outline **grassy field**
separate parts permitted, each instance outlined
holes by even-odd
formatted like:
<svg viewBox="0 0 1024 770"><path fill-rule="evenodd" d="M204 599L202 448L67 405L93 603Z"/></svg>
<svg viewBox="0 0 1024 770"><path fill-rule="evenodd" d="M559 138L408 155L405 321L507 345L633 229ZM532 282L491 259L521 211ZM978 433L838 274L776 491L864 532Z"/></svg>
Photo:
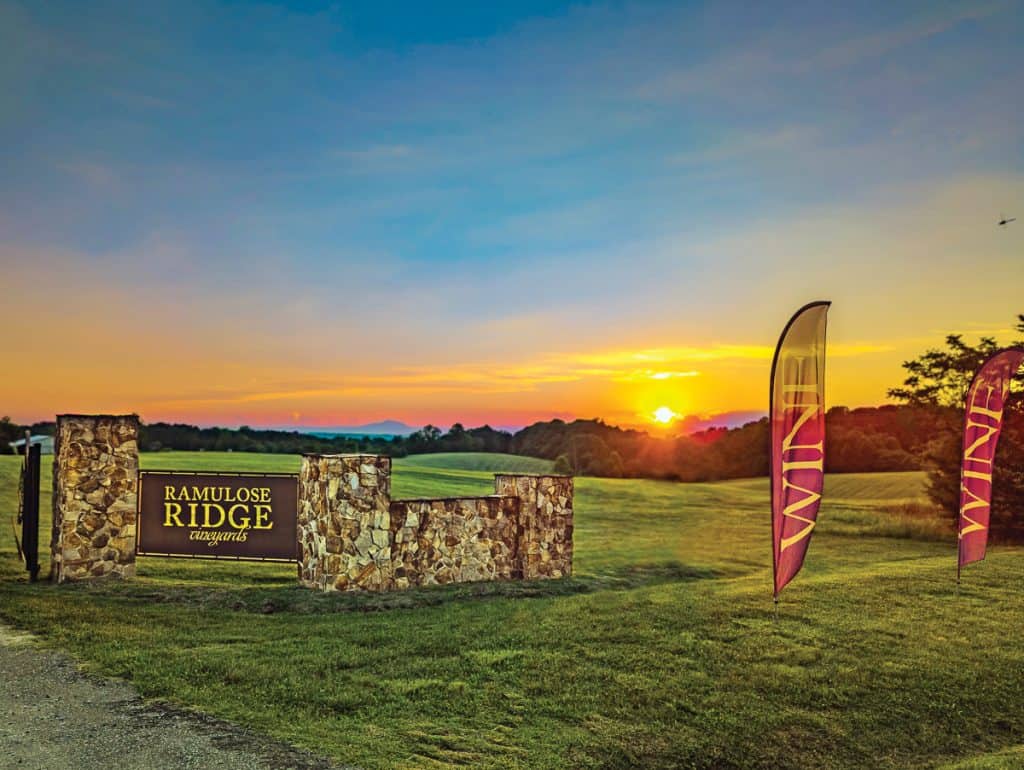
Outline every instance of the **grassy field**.
<svg viewBox="0 0 1024 770"><path fill-rule="evenodd" d="M72 652L89 669L130 678L141 692L228 718L358 766L372 768L471 765L485 767L922 767L993 768L1022 766L1024 648L1017 639L1024 622L1024 559L1018 549L996 547L956 591L953 541L944 523L922 515L920 473L834 475L826 480L826 502L805 569L772 612L766 480L687 485L648 481L579 479L576 485L576 577L565 581L460 586L379 596L321 596L296 587L293 567L141 558L137 581L58 587L25 583L8 536L0 549L0 616ZM534 460L454 454L397 460L393 484L395 497L484 493L490 490L490 470L544 470ZM163 453L143 456L143 468L296 470L297 457ZM14 510L18 459L0 456L0 513Z"/></svg>

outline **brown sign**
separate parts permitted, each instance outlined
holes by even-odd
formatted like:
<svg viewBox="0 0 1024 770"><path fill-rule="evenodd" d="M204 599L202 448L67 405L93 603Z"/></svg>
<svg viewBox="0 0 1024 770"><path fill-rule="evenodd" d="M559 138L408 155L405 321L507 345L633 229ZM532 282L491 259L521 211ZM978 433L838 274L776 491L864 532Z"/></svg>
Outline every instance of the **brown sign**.
<svg viewBox="0 0 1024 770"><path fill-rule="evenodd" d="M296 532L298 483L296 474L275 474L255 475L158 471L143 471L139 473L140 485L138 536L138 553L153 555L184 555L193 557L295 561L297 557L297 536Z"/></svg>

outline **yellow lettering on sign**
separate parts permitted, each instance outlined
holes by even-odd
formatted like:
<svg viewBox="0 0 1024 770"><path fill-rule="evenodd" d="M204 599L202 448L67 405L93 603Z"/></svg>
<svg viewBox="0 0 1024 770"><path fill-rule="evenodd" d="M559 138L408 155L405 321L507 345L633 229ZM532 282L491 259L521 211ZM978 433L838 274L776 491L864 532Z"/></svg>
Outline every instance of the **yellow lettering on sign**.
<svg viewBox="0 0 1024 770"><path fill-rule="evenodd" d="M989 407L994 389L990 386L985 389L985 405L978 405L977 398L982 389L980 388L975 392L970 409L970 414L978 414L998 420L1000 419L1000 411L991 409Z"/></svg>
<svg viewBox="0 0 1024 770"><path fill-rule="evenodd" d="M973 395L967 418L967 429L976 428L981 428L985 432L964 450L964 461L979 462L991 465L991 458L983 458L974 456L978 449L987 444L990 439L999 431L1001 423L1001 410L995 410L990 408L993 391L993 387L989 387L984 390L984 404L979 404L978 397L983 390L979 388ZM972 416L977 416L994 420L994 424L975 420Z"/></svg>
<svg viewBox="0 0 1024 770"><path fill-rule="evenodd" d="M240 530L244 530L250 526L250 517L246 515L240 520L236 520L235 515L237 511L248 512L248 506L240 503L232 506L228 511L228 523L233 529Z"/></svg>
<svg viewBox="0 0 1024 770"><path fill-rule="evenodd" d="M961 505L960 515L965 523L957 535L962 539L964 535L986 529L984 525L967 514L971 511L988 508L989 502L977 494L963 482L967 479L973 479L992 484L992 470L984 471L967 469L967 463L979 463L991 469L992 457L978 457L977 452L988 444L999 431L1001 424L1001 410L990 408L994 388L988 387L984 389L979 388L973 395L967 414L966 429L981 429L982 433L969 445L963 451L964 468L960 491L968 499ZM977 418L989 418L995 422L979 422ZM983 393L984 403L979 403L979 396Z"/></svg>
<svg viewBox="0 0 1024 770"><path fill-rule="evenodd" d="M807 537L815 526L815 521L804 516L798 515L798 512L810 506L821 499L821 494L792 483L784 476L783 481L783 490L794 489L805 494L805 496L787 506L783 511L783 516L789 518L797 520L807 525L795 534L787 538L782 538L780 542L780 551L784 551L789 547Z"/></svg>
<svg viewBox="0 0 1024 770"><path fill-rule="evenodd" d="M193 529L215 530L227 524L238 536L238 541L242 543L247 537L246 530L253 529L269 530L273 528L271 499L272 491L270 487L242 487L235 489L228 487L171 486L167 484L164 488L165 526L187 527ZM197 539L196 533L191 532L190 539Z"/></svg>
<svg viewBox="0 0 1024 770"><path fill-rule="evenodd" d="M273 523L270 519L271 509L271 505L264 505L260 504L255 506L255 522L253 526L254 529L270 529L273 527Z"/></svg>
<svg viewBox="0 0 1024 770"><path fill-rule="evenodd" d="M816 470L823 473L823 457L816 460L798 461L783 461L782 468L783 475L793 470Z"/></svg>
<svg viewBox="0 0 1024 770"><path fill-rule="evenodd" d="M964 478L974 478L990 483L992 482L992 472L985 472L969 470L964 470L963 475Z"/></svg>
<svg viewBox="0 0 1024 770"><path fill-rule="evenodd" d="M782 441L782 452L799 449L813 449L823 453L823 441L808 445L802 445L794 443L800 429L820 411L821 406L817 400L817 385L792 385L784 387L782 395L802 393L814 393L815 399L809 403L805 403L799 400L791 402L784 401L783 408L802 408L803 410L798 418L794 423L788 435Z"/></svg>
<svg viewBox="0 0 1024 770"><path fill-rule="evenodd" d="M783 491L794 490L804 495L786 506L782 512L784 518L795 519L803 524L799 531L780 540L780 553L809 536L817 522L799 513L821 500L821 494L794 483L786 475L793 471L804 470L812 470L823 474L824 454L824 439L812 444L797 444L800 429L820 413L821 405L818 400L818 389L816 384L784 386L782 395L813 394L813 400L808 402L798 397L791 400L784 400L783 407L802 410L789 432L783 439L782 446L783 453L799 450L818 452L818 458L813 460L783 460L781 470Z"/></svg>
<svg viewBox="0 0 1024 770"><path fill-rule="evenodd" d="M977 531L985 529L985 526L967 515L967 512L975 509L988 507L989 503L977 495L965 485L961 483L961 492L966 494L971 499L962 506L961 511L961 517L969 524L961 529L959 533L959 538L962 539L964 535Z"/></svg>
<svg viewBox="0 0 1024 770"><path fill-rule="evenodd" d="M203 527L208 528L217 528L223 525L226 515L225 509L217 503L203 503L204 520ZM220 515L215 524L211 520L211 511L215 510Z"/></svg>
<svg viewBox="0 0 1024 770"><path fill-rule="evenodd" d="M985 433L977 438L972 444L965 448L964 453L964 459L971 462L979 462L990 465L992 461L991 458L980 458L974 456L975 452L981 447L987 444L994 434L998 433L1000 424L990 425L967 420L967 429L974 428L980 428L984 429Z"/></svg>
<svg viewBox="0 0 1024 770"><path fill-rule="evenodd" d="M175 526L183 526L180 517L182 508L180 503L171 501L164 504L165 512L164 527ZM173 518L174 524L171 523Z"/></svg>

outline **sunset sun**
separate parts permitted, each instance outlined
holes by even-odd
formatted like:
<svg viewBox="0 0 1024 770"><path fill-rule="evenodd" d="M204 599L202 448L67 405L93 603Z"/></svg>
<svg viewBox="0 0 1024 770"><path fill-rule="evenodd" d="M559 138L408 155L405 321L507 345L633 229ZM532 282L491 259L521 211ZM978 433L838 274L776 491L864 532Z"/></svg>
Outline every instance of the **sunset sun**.
<svg viewBox="0 0 1024 770"><path fill-rule="evenodd" d="M663 424L667 424L679 416L679 415L670 408L666 406L661 406L654 411L653 416L654 421Z"/></svg>

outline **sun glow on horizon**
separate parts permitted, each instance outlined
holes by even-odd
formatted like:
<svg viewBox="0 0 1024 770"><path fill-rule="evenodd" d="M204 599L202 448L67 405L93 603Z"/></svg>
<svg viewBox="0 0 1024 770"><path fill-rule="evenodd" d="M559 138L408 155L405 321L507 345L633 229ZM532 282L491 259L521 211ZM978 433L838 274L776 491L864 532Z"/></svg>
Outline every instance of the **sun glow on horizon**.
<svg viewBox="0 0 1024 770"><path fill-rule="evenodd" d="M670 408L666 406L662 406L653 411L653 420L658 423L666 425L668 424L680 416Z"/></svg>

